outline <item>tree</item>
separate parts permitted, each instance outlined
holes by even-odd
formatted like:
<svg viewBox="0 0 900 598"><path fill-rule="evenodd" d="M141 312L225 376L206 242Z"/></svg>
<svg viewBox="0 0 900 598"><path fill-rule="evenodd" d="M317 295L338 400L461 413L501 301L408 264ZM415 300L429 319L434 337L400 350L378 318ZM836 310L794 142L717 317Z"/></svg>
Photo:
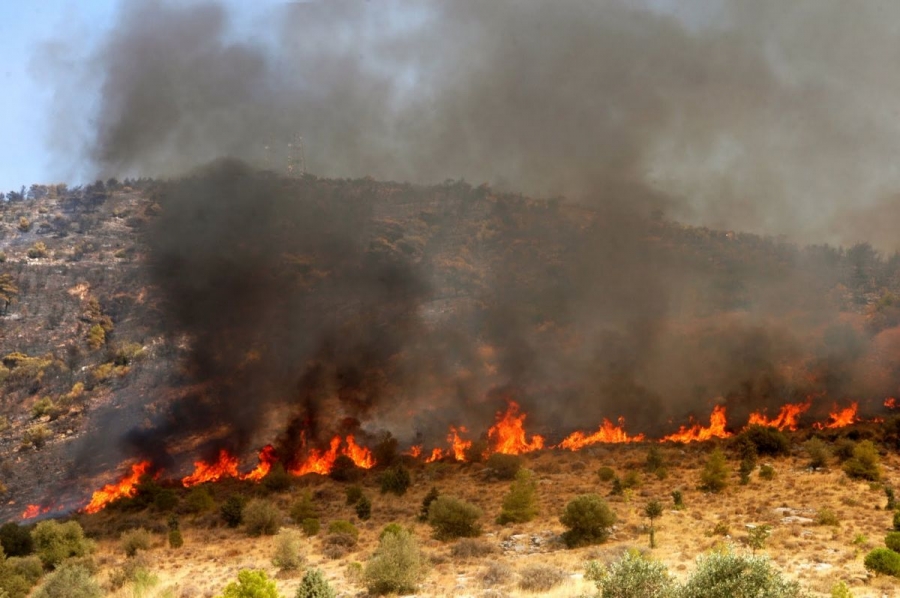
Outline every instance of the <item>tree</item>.
<svg viewBox="0 0 900 598"><path fill-rule="evenodd" d="M724 453L720 449L716 448L711 453L701 473L701 489L711 492L717 493L724 489L727 485L727 479L728 473L727 464Z"/></svg>
<svg viewBox="0 0 900 598"><path fill-rule="evenodd" d="M538 511L536 501L537 485L532 472L526 469L522 469L517 472L515 481L511 485L509 492L503 497L501 513L497 520L498 524L515 523L522 523L530 521L537 515Z"/></svg>
<svg viewBox="0 0 900 598"><path fill-rule="evenodd" d="M19 293L19 289L13 280L11 275L7 274L0 274L0 303L2 303L2 315L6 315L8 311L9 306L13 300Z"/></svg>
<svg viewBox="0 0 900 598"><path fill-rule="evenodd" d="M663 508L660 502L654 499L649 502L645 507L645 514L650 520L650 549L656 548L654 520L662 516L663 512Z"/></svg>

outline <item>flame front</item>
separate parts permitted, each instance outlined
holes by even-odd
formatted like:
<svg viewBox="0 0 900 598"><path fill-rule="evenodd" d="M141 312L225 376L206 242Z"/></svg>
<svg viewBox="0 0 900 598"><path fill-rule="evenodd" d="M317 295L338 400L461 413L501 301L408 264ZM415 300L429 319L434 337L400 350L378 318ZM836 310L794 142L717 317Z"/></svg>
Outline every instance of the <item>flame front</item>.
<svg viewBox="0 0 900 598"><path fill-rule="evenodd" d="M617 426L605 418L599 430L588 436L579 430L571 434L560 443L557 447L575 451L579 450L587 446L600 443L625 443L642 442L645 438L644 434L639 434L635 436L629 436L624 430L625 417L619 417Z"/></svg>
<svg viewBox="0 0 900 598"><path fill-rule="evenodd" d="M258 454L258 464L256 468L250 472L244 475L241 479L257 482L261 481L269 472L272 466L278 461L275 452L275 448L271 445L267 445L262 448Z"/></svg>
<svg viewBox="0 0 900 598"><path fill-rule="evenodd" d="M532 436L531 442L527 441L523 423L528 415L519 413L519 405L513 401L509 401L508 408L504 415L498 413L497 423L488 430L488 437L492 443L493 452L505 454L520 454L530 452L544 448L544 437L537 435Z"/></svg>
<svg viewBox="0 0 900 598"><path fill-rule="evenodd" d="M884 402L884 406L888 408L893 409L897 408L898 404L898 400L894 397L887 397Z"/></svg>
<svg viewBox="0 0 900 598"><path fill-rule="evenodd" d="M719 405L714 408L710 418L710 423L709 427L704 427L698 424L695 424L689 428L681 426L678 432L665 437L659 441L664 442L670 441L686 443L704 441L714 438L726 438L732 435L724 429L727 423L726 418L726 411L724 406Z"/></svg>
<svg viewBox="0 0 900 598"><path fill-rule="evenodd" d="M832 429L846 427L860 420L857 416L858 406L858 402L854 402L848 407L843 409L839 409L835 405L835 411L829 414L829 422L824 424L818 423L814 424L815 429Z"/></svg>
<svg viewBox="0 0 900 598"><path fill-rule="evenodd" d="M29 504L21 516L22 519L30 519L39 516L40 514L48 512L50 508L46 508L42 511L39 505Z"/></svg>
<svg viewBox="0 0 900 598"><path fill-rule="evenodd" d="M335 436L331 439L329 449L325 450L310 449L305 460L300 464L291 468L289 472L294 475L300 476L310 473L317 473L323 475L330 473L336 460L339 455L344 455L351 459L358 468L369 469L374 466L375 461L369 449L357 445L353 435L348 435L344 441L346 445L343 449L341 436ZM306 445L305 438L302 444Z"/></svg>
<svg viewBox="0 0 900 598"><path fill-rule="evenodd" d="M770 419L763 414L756 412L750 414L748 425L759 425L769 427L774 427L781 431L785 430L794 431L798 430L798 421L800 416L812 407L810 402L805 403L791 404L787 404L781 407L778 415L774 418Z"/></svg>
<svg viewBox="0 0 900 598"><path fill-rule="evenodd" d="M207 463L203 461L198 461L194 463L195 468L194 473L181 479L184 487L190 487L202 483L211 482L215 482L225 478L237 478L241 476L238 470L239 460L233 456L225 449L220 449L218 460L214 463Z"/></svg>
<svg viewBox="0 0 900 598"><path fill-rule="evenodd" d="M117 483L105 485L102 489L94 492L90 501L84 509L86 513L93 514L98 512L117 499L133 497L137 492L136 486L139 482L142 476L146 474L152 465L149 461L142 461L132 465L130 473Z"/></svg>

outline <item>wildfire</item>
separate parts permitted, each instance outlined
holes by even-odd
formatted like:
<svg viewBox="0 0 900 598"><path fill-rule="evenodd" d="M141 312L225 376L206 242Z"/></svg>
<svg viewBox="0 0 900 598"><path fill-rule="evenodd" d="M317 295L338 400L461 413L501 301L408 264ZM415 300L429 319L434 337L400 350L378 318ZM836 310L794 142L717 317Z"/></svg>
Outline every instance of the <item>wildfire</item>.
<svg viewBox="0 0 900 598"><path fill-rule="evenodd" d="M576 431L564 439L558 446L572 451L576 451L587 446L600 443L623 443L642 442L645 437L642 433L635 436L629 436L624 430L625 417L619 417L617 426L605 418L602 424L598 430L592 434L587 435L580 431Z"/></svg>
<svg viewBox="0 0 900 598"><path fill-rule="evenodd" d="M213 463L207 463L203 461L196 461L194 464L195 468L194 473L181 479L183 486L190 487L202 483L219 481L224 478L238 478L240 475L238 470L239 460L233 456L225 449L221 449L217 461Z"/></svg>
<svg viewBox="0 0 900 598"><path fill-rule="evenodd" d="M750 414L748 425L758 425L777 428L779 430L785 430L796 431L798 427L798 418L811 407L811 402L806 403L788 404L782 406L777 416L770 420L766 415L756 412Z"/></svg>
<svg viewBox="0 0 900 598"><path fill-rule="evenodd" d="M497 423L488 430L488 437L492 443L494 452L506 454L521 454L544 448L544 437L537 435L532 436L531 442L527 441L523 423L528 415L524 414L519 415L519 405L513 401L509 401L508 409L504 414L497 414Z"/></svg>
<svg viewBox="0 0 900 598"><path fill-rule="evenodd" d="M327 450L310 449L304 462L290 469L291 474L299 476L311 473L318 473L324 475L330 473L335 461L339 455L344 455L350 458L357 467L368 469L375 465L374 458L369 450L356 444L353 435L347 435L344 441L346 446L342 448L342 440L340 436L333 437Z"/></svg>
<svg viewBox="0 0 900 598"><path fill-rule="evenodd" d="M898 407L897 400L895 397L887 397L884 402L884 406L891 409L894 409Z"/></svg>
<svg viewBox="0 0 900 598"><path fill-rule="evenodd" d="M725 430L726 423L726 412L724 406L719 405L714 408L710 418L710 423L709 427L704 427L696 423L690 427L681 426L678 432L665 437L659 442L666 442L666 441L686 443L709 440L713 438L725 438L732 435Z"/></svg>
<svg viewBox="0 0 900 598"><path fill-rule="evenodd" d="M149 461L142 461L132 465L131 472L117 483L105 485L102 489L94 492L90 501L84 509L86 513L93 514L98 512L104 508L111 502L121 498L129 497L133 497L137 491L136 486L143 475L145 475L152 465Z"/></svg>
<svg viewBox="0 0 900 598"><path fill-rule="evenodd" d="M21 516L22 519L30 519L38 516L44 513L49 512L49 507L43 509L38 505L29 504Z"/></svg>
<svg viewBox="0 0 900 598"><path fill-rule="evenodd" d="M463 439L459 433L466 433L467 429L463 426L456 427L450 426L447 440L451 447L445 451L439 448L434 448L429 456L424 462L431 463L445 458L452 457L455 461L466 462L466 452L472 445L472 441Z"/></svg>
<svg viewBox="0 0 900 598"><path fill-rule="evenodd" d="M277 460L275 453L275 448L271 445L266 445L258 452L258 459L259 463L256 468L243 476L242 479L258 482L262 480L269 472Z"/></svg>
<svg viewBox="0 0 900 598"><path fill-rule="evenodd" d="M413 445L405 454L410 456L414 458L419 458L422 454L422 445Z"/></svg>
<svg viewBox="0 0 900 598"><path fill-rule="evenodd" d="M818 429L830 429L841 428L852 424L858 421L857 413L858 409L858 402L854 402L848 407L843 409L839 409L835 405L835 411L829 414L829 422L825 424L817 423L813 426Z"/></svg>

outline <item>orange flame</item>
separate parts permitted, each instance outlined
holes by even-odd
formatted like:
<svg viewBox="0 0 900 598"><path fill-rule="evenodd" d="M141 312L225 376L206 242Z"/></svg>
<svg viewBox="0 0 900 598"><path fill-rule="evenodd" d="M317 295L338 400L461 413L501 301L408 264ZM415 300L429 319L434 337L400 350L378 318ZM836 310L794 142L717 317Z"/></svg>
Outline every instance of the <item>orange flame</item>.
<svg viewBox="0 0 900 598"><path fill-rule="evenodd" d="M48 512L50 508L41 509L39 505L28 504L21 516L22 519L30 519L39 516L40 514Z"/></svg>
<svg viewBox="0 0 900 598"><path fill-rule="evenodd" d="M104 508L110 503L118 499L128 497L133 497L137 492L136 486L139 482L141 478L149 469L152 464L148 461L142 461L132 465L130 473L117 483L105 485L102 489L94 492L90 501L84 509L86 513L93 514L98 512Z"/></svg>
<svg viewBox="0 0 900 598"><path fill-rule="evenodd" d="M624 430L624 417L618 418L618 427L611 423L608 419L604 418L603 422L599 429L591 435L587 435L582 432L578 431L571 434L560 443L557 447L575 451L587 446L599 443L625 443L642 442L645 437L642 433L635 436L629 436Z"/></svg>
<svg viewBox="0 0 900 598"><path fill-rule="evenodd" d="M796 431L798 427L798 418L811 407L811 403L807 403L789 404L782 406L777 416L771 419L765 415L758 412L750 414L748 425L759 425L769 427L774 427L782 431L786 429L792 431Z"/></svg>
<svg viewBox="0 0 900 598"><path fill-rule="evenodd" d="M454 459L461 462L466 461L466 452L472 445L472 441L468 440L463 440L458 433L466 433L467 431L465 427L461 426L458 428L451 426L449 435L448 436L448 442L450 442Z"/></svg>
<svg viewBox="0 0 900 598"><path fill-rule="evenodd" d="M704 427L696 423L689 428L681 426L678 432L665 437L659 442L664 442L669 441L686 443L709 440L713 438L725 438L732 435L725 430L726 423L726 412L724 406L719 405L714 408L710 418L710 427Z"/></svg>
<svg viewBox="0 0 900 598"><path fill-rule="evenodd" d="M255 482L260 482L269 472L272 466L278 461L275 452L275 448L271 445L266 445L258 452L258 464L256 468L241 477L241 479L248 480Z"/></svg>
<svg viewBox="0 0 900 598"><path fill-rule="evenodd" d="M839 410L835 404L835 412L829 413L829 422L825 424L817 423L813 425L817 429L830 429L841 428L852 424L859 420L857 416L858 402L853 402L849 407Z"/></svg>
<svg viewBox="0 0 900 598"><path fill-rule="evenodd" d="M195 468L194 473L181 479L184 487L190 487L202 483L219 481L224 478L237 478L241 476L238 470L239 460L233 456L225 449L220 449L218 460L214 463L207 463L203 461L196 461L194 464Z"/></svg>
<svg viewBox="0 0 900 598"><path fill-rule="evenodd" d="M520 454L542 449L544 445L544 438L538 435L532 436L531 442L527 441L523 423L528 415L524 414L519 415L519 405L513 401L509 401L508 409L505 414L497 413L497 423L488 430L488 437L493 443L493 451L505 454Z"/></svg>
<svg viewBox="0 0 900 598"><path fill-rule="evenodd" d="M887 397L884 402L884 406L888 408L893 409L897 408L897 399L894 397Z"/></svg>
<svg viewBox="0 0 900 598"><path fill-rule="evenodd" d="M442 449L438 448L434 448L431 454L424 462L429 463L435 462L442 459L444 456Z"/></svg>
<svg viewBox="0 0 900 598"><path fill-rule="evenodd" d="M291 474L300 476L310 473L317 473L323 475L330 473L336 459L341 454L350 458L358 468L368 469L374 466L375 461L369 449L357 445L353 436L349 435L345 438L346 448L341 448L342 441L340 436L333 437L328 450L310 449L305 461L289 470Z"/></svg>
<svg viewBox="0 0 900 598"><path fill-rule="evenodd" d="M405 454L410 456L414 458L419 458L422 454L422 445L413 445Z"/></svg>

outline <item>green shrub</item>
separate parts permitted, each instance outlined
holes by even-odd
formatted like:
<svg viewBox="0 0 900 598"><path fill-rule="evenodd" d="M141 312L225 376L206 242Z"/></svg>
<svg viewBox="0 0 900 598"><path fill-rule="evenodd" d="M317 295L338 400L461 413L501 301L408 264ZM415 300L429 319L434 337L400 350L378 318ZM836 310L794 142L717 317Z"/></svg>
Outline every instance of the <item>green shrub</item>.
<svg viewBox="0 0 900 598"><path fill-rule="evenodd" d="M422 501L419 516L419 521L427 521L430 505L435 500L440 496L438 489L433 486L425 496Z"/></svg>
<svg viewBox="0 0 900 598"><path fill-rule="evenodd" d="M346 504L349 506L355 505L363 496L363 490L361 486L357 485L351 485L346 488Z"/></svg>
<svg viewBox="0 0 900 598"><path fill-rule="evenodd" d="M319 517L318 510L309 493L304 493L291 505L289 513L292 519L296 522L301 522L307 519L314 519Z"/></svg>
<svg viewBox="0 0 900 598"><path fill-rule="evenodd" d="M525 567L520 573L520 578L518 584L519 589L529 592L540 593L546 593L562 583L567 577L566 573L557 567L541 564L533 564Z"/></svg>
<svg viewBox="0 0 900 598"><path fill-rule="evenodd" d="M346 535L352 537L354 544L358 541L359 533L358 528L348 521L344 520L335 520L328 525L328 534L337 534Z"/></svg>
<svg viewBox="0 0 900 598"><path fill-rule="evenodd" d="M893 522L892 520L894 530L900 531L900 511L894 511L893 516Z"/></svg>
<svg viewBox="0 0 900 598"><path fill-rule="evenodd" d="M755 457L745 457L740 461L739 469L740 483L743 485L749 484L750 480L750 476L756 467L756 461Z"/></svg>
<svg viewBox="0 0 900 598"><path fill-rule="evenodd" d="M771 526L762 524L758 524L748 529L748 534L747 543L753 552L763 549L771 533Z"/></svg>
<svg viewBox="0 0 900 598"><path fill-rule="evenodd" d="M831 598L854 598L853 594L850 589L845 582L841 581L832 586L830 593Z"/></svg>
<svg viewBox="0 0 900 598"><path fill-rule="evenodd" d="M272 562L279 570L288 571L292 571L300 569L305 563L305 558L302 552L302 540L301 535L297 531L289 529L280 529L274 539L274 543L275 547Z"/></svg>
<svg viewBox="0 0 900 598"><path fill-rule="evenodd" d="M265 572L261 570L241 570L238 574L238 581L229 583L226 587L221 598L280 598L276 585L273 581L269 580Z"/></svg>
<svg viewBox="0 0 900 598"><path fill-rule="evenodd" d="M683 500L683 493L679 490L674 490L671 494L673 501L673 505L676 510L681 510L685 508Z"/></svg>
<svg viewBox="0 0 900 598"><path fill-rule="evenodd" d="M638 488L641 484L641 478L639 473L635 470L629 470L622 479L620 483L623 490L627 489Z"/></svg>
<svg viewBox="0 0 900 598"><path fill-rule="evenodd" d="M773 427L758 425L750 425L735 438L736 443L746 442L754 446L756 454L760 455L777 456L788 455L790 452L790 441L784 433Z"/></svg>
<svg viewBox="0 0 900 598"><path fill-rule="evenodd" d="M48 441L54 436L52 432L47 426L40 424L29 428L23 433L22 442L22 447L28 447L30 446L38 450L44 447Z"/></svg>
<svg viewBox="0 0 900 598"><path fill-rule="evenodd" d="M45 243L41 242L37 242L33 245L27 251L27 257L31 259L40 259L48 257L48 251Z"/></svg>
<svg viewBox="0 0 900 598"><path fill-rule="evenodd" d="M335 460L330 471L329 476L336 481L343 482L352 482L357 480L361 477L362 473L360 469L351 458L345 455L339 455Z"/></svg>
<svg viewBox="0 0 900 598"><path fill-rule="evenodd" d="M760 466L759 475L760 478L766 480L770 480L774 479L775 475L775 470L770 464L765 464Z"/></svg>
<svg viewBox="0 0 900 598"><path fill-rule="evenodd" d="M45 416L45 415L49 417L51 421L56 419L65 412L65 409L56 404L48 395L38 400L32 407L32 418L35 419Z"/></svg>
<svg viewBox="0 0 900 598"><path fill-rule="evenodd" d="M203 486L194 486L188 493L185 499L185 509L191 513L202 513L212 510L215 506L215 501L207 488Z"/></svg>
<svg viewBox="0 0 900 598"><path fill-rule="evenodd" d="M862 479L873 481L878 481L881 476L881 472L879 464L880 460L877 450L874 444L868 440L864 440L855 446L853 450L853 456L844 463L843 468L845 473L851 478Z"/></svg>
<svg viewBox="0 0 900 598"><path fill-rule="evenodd" d="M451 556L457 559L482 559L496 552L494 546L480 539L474 538L462 538L455 543L451 548Z"/></svg>
<svg viewBox="0 0 900 598"><path fill-rule="evenodd" d="M513 576L513 569L503 561L493 560L487 566L479 575L478 578L484 588L491 588L500 585L506 584Z"/></svg>
<svg viewBox="0 0 900 598"><path fill-rule="evenodd" d="M26 598L33 586L40 578L43 572L43 566L37 557L20 558L16 557L8 559L0 550L0 598Z"/></svg>
<svg viewBox="0 0 900 598"><path fill-rule="evenodd" d="M600 593L600 598L673 598L675 594L675 585L663 563L657 561L646 559L637 551L629 550L620 559L614 562L601 575L591 575Z"/></svg>
<svg viewBox="0 0 900 598"><path fill-rule="evenodd" d="M607 504L598 494L585 494L577 497L567 504L559 521L569 529L563 535L563 540L569 548L605 542L609 535L609 528L615 523L616 517Z"/></svg>
<svg viewBox="0 0 900 598"><path fill-rule="evenodd" d="M900 553L900 532L896 531L893 531L888 533L885 537L885 545L890 549L896 552Z"/></svg>
<svg viewBox="0 0 900 598"><path fill-rule="evenodd" d="M282 518L282 514L278 508L272 501L261 499L252 499L245 507L243 513L243 521L246 527L247 533L252 536L269 535L274 535L278 530L280 526Z"/></svg>
<svg viewBox="0 0 900 598"><path fill-rule="evenodd" d="M269 492L284 492L288 490L292 483L292 478L286 471L282 464L279 462L274 464L268 473L263 477L262 482L263 487Z"/></svg>
<svg viewBox="0 0 900 598"><path fill-rule="evenodd" d="M897 507L895 493L894 489L890 486L885 486L884 491L887 501L885 508L887 510L894 511Z"/></svg>
<svg viewBox="0 0 900 598"><path fill-rule="evenodd" d="M309 569L305 574L295 594L295 598L335 598L335 591L328 583L321 571L317 569Z"/></svg>
<svg viewBox="0 0 900 598"><path fill-rule="evenodd" d="M300 527L303 532L307 537L311 537L317 535L320 530L320 522L318 518L305 518L300 523Z"/></svg>
<svg viewBox="0 0 900 598"><path fill-rule="evenodd" d="M731 598L735 597L784 598L799 598L804 595L796 582L787 581L766 557L738 555L730 549L714 553L699 557L697 566L682 587L678 598Z"/></svg>
<svg viewBox="0 0 900 598"><path fill-rule="evenodd" d="M29 529L14 522L9 522L0 527L0 546L5 554L11 557L26 556L31 554L34 550L34 545Z"/></svg>
<svg viewBox="0 0 900 598"><path fill-rule="evenodd" d="M176 549L180 548L184 545L183 535L179 529L173 529L168 531L168 542L170 547Z"/></svg>
<svg viewBox="0 0 900 598"><path fill-rule="evenodd" d="M841 438L834 443L832 453L841 463L843 463L852 457L856 444L852 439L846 438Z"/></svg>
<svg viewBox="0 0 900 598"><path fill-rule="evenodd" d="M651 473L654 473L661 469L665 469L665 462L660 448L655 444L650 447L648 451L645 462L645 470Z"/></svg>
<svg viewBox="0 0 900 598"><path fill-rule="evenodd" d="M724 489L727 485L728 470L724 453L716 447L711 453L701 473L701 489L710 492L717 493Z"/></svg>
<svg viewBox="0 0 900 598"><path fill-rule="evenodd" d="M828 508L820 508L817 512L815 520L818 525L839 526L840 522L839 518L835 512Z"/></svg>
<svg viewBox="0 0 900 598"><path fill-rule="evenodd" d="M177 506L178 502L178 496L175 491L169 488L163 488L154 494L153 499L153 505L155 509L161 512L169 512Z"/></svg>
<svg viewBox="0 0 900 598"><path fill-rule="evenodd" d="M94 551L94 543L84 537L83 529L76 521L70 521L62 524L54 520L47 520L37 524L32 533L35 550L46 568L55 568L68 558L85 556Z"/></svg>
<svg viewBox="0 0 900 598"><path fill-rule="evenodd" d="M136 529L127 531L122 533L120 539L122 547L127 557L131 558L137 554L139 550L149 550L151 542L151 536L149 531L143 528Z"/></svg>
<svg viewBox="0 0 900 598"><path fill-rule="evenodd" d="M386 534L381 538L378 547L372 557L365 565L364 574L365 585L370 593L380 595L391 593L414 593L418 585L424 577L427 570L427 560L421 552L413 536L405 529L398 532Z"/></svg>
<svg viewBox="0 0 900 598"><path fill-rule="evenodd" d="M371 516L371 502L366 496L362 496L356 503L355 511L360 520L364 521L368 520Z"/></svg>
<svg viewBox="0 0 900 598"><path fill-rule="evenodd" d="M434 532L435 537L441 540L449 540L464 537L474 537L480 535L481 529L477 522L482 515L482 511L476 506L451 496L440 496L432 502L429 508L428 522Z"/></svg>
<svg viewBox="0 0 900 598"><path fill-rule="evenodd" d="M392 493L398 496L404 495L412 483L411 477L409 471L401 465L395 465L383 472L379 477L380 488L382 493Z"/></svg>
<svg viewBox="0 0 900 598"><path fill-rule="evenodd" d="M827 444L817 437L813 437L808 440L803 445L809 460L807 466L818 469L827 467L828 461L830 457L830 450Z"/></svg>
<svg viewBox="0 0 900 598"><path fill-rule="evenodd" d="M97 350L105 344L106 340L106 332L100 324L95 324L88 330L87 341L88 346L93 350Z"/></svg>
<svg viewBox="0 0 900 598"><path fill-rule="evenodd" d="M44 573L43 564L37 556L32 555L24 557L11 557L7 558L3 568L26 579L30 584L34 585L40 580Z"/></svg>
<svg viewBox="0 0 900 598"><path fill-rule="evenodd" d="M605 466L599 468L597 472L599 479L603 482L607 482L611 481L616 478L615 472L612 468Z"/></svg>
<svg viewBox="0 0 900 598"><path fill-rule="evenodd" d="M236 494L232 494L226 499L225 503L221 506L220 511L222 518L228 527L235 528L239 526L243 521L243 516L246 500L243 496Z"/></svg>
<svg viewBox="0 0 900 598"><path fill-rule="evenodd" d="M649 531L650 539L650 548L656 548L655 533L655 528L654 523L655 519L661 517L664 512L662 505L658 500L651 500L645 507L644 512L651 522Z"/></svg>
<svg viewBox="0 0 900 598"><path fill-rule="evenodd" d="M900 554L888 548L876 548L869 552L864 559L864 564L865 568L871 571L896 577L900 577Z"/></svg>
<svg viewBox="0 0 900 598"><path fill-rule="evenodd" d="M532 472L526 469L520 469L516 475L516 479L512 484L509 491L503 498L501 512L496 522L502 525L509 523L522 523L530 521L536 517L538 510L536 499L537 485Z"/></svg>
<svg viewBox="0 0 900 598"><path fill-rule="evenodd" d="M488 458L485 464L493 477L500 480L511 480L515 479L517 473L522 466L522 458L517 455L513 455L498 453L493 453Z"/></svg>
<svg viewBox="0 0 900 598"><path fill-rule="evenodd" d="M103 593L100 587L92 578L88 570L81 566L65 565L46 576L43 584L33 593L33 598L101 598Z"/></svg>

